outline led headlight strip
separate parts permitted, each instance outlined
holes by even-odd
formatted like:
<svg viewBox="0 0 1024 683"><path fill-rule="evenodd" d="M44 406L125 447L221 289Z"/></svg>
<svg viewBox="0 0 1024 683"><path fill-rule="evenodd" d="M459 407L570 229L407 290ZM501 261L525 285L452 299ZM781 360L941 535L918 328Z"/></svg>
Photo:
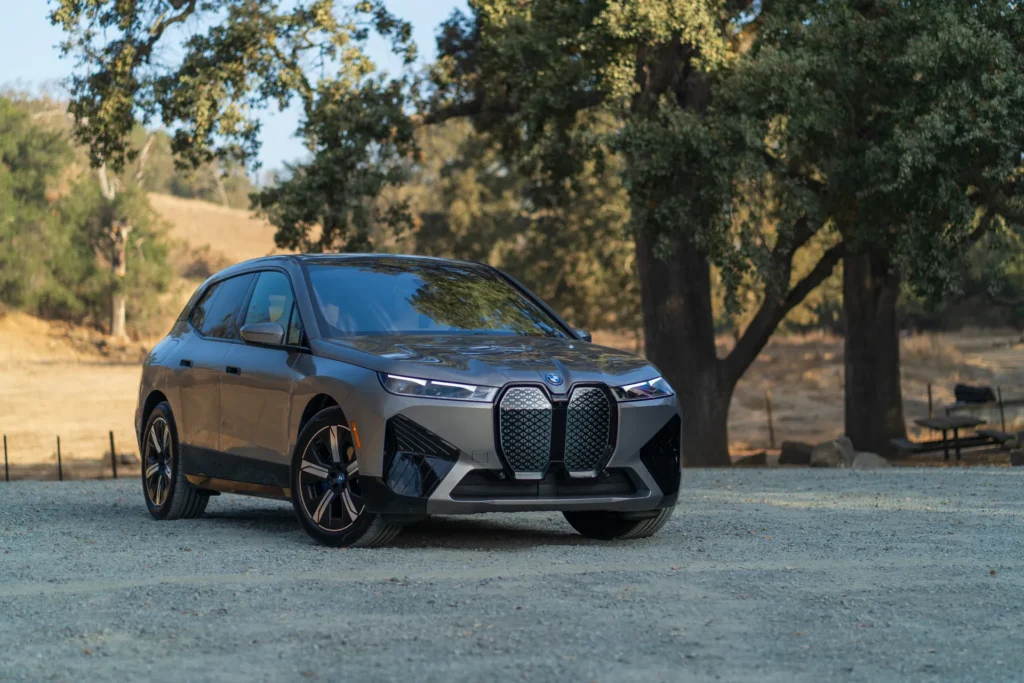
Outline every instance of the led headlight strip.
<svg viewBox="0 0 1024 683"><path fill-rule="evenodd" d="M382 385L388 392L399 395L481 402L492 402L499 388L401 376L378 373Z"/></svg>
<svg viewBox="0 0 1024 683"><path fill-rule="evenodd" d="M674 393L670 385L661 377L657 377L649 380L619 387L612 387L611 390L619 401L626 401L652 399L661 398L673 395Z"/></svg>

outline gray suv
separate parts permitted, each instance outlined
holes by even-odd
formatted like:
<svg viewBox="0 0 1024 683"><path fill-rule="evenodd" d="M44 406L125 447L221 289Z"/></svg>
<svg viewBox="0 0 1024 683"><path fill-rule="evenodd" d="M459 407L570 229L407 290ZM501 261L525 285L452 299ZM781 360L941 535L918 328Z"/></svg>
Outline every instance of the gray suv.
<svg viewBox="0 0 1024 683"><path fill-rule="evenodd" d="M290 499L303 528L318 542L336 546L368 546L389 542L405 523L434 514L557 510L584 536L602 539L635 538L653 535L670 517L681 484L680 417L674 392L645 359L591 343L588 333L571 328L531 292L497 269L471 262L392 255L309 255L268 257L235 265L213 276L198 289L170 331L145 360L135 421L141 451L144 497L150 513L159 520L201 516L212 494L235 493Z"/></svg>

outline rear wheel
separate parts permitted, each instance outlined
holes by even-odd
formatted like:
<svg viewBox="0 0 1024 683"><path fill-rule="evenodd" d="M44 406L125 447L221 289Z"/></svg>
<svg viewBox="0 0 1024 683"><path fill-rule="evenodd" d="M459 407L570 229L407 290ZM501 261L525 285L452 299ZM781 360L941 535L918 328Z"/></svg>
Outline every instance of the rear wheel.
<svg viewBox="0 0 1024 683"><path fill-rule="evenodd" d="M365 547L381 545L391 541L401 529L400 525L386 522L378 515L367 510L359 480L358 462L350 431L340 408L332 407L319 412L302 430L293 457L291 472L291 493L293 505L303 527L312 538L322 544L338 547Z"/></svg>
<svg viewBox="0 0 1024 683"><path fill-rule="evenodd" d="M178 442L175 422L169 404L163 401L154 408L148 419L143 433L142 478L145 499L148 510L154 518L160 520L189 519L201 516L205 510L209 500L209 495L202 493L189 483L179 466Z"/></svg>
<svg viewBox="0 0 1024 683"><path fill-rule="evenodd" d="M585 537L601 540L634 539L651 537L665 525L672 514L674 506L654 511L653 516L637 518L635 514L609 511L563 511L565 518L574 529Z"/></svg>

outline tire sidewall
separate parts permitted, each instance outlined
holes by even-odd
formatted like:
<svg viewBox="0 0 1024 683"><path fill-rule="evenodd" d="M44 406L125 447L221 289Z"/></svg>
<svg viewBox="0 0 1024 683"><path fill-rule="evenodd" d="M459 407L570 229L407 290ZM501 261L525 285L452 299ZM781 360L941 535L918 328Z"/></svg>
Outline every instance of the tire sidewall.
<svg viewBox="0 0 1024 683"><path fill-rule="evenodd" d="M142 481L143 493L147 508L152 516L156 519L161 520L166 518L170 512L176 493L180 460L180 454L176 426L171 408L167 402L161 402L151 412L143 432L143 450L140 476ZM158 418L163 418L167 423L170 434L171 462L171 474L168 486L168 492L162 505L158 506L154 504L149 495L145 474L147 464L145 455L146 445L152 425Z"/></svg>
<svg viewBox="0 0 1024 683"><path fill-rule="evenodd" d="M308 422L300 433L292 457L290 471L290 488L292 504L296 515L304 529L313 539L322 544L335 547L341 547L353 545L365 535L377 516L364 509L358 520L347 528L336 532L327 531L318 526L309 516L300 498L301 494L299 480L303 456L310 442L324 428L334 426L348 430L347 423L340 408L332 407L321 411Z"/></svg>

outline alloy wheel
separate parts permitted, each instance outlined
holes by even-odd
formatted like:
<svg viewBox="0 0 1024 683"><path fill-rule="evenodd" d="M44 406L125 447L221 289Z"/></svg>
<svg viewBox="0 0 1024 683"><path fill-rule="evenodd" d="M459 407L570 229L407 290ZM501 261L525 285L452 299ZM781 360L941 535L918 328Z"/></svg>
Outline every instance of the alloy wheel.
<svg viewBox="0 0 1024 683"><path fill-rule="evenodd" d="M173 450L171 446L171 439L169 426L166 420L161 417L153 421L147 434L145 449L145 467L144 476L147 493L152 503L158 507L164 504L169 494L171 483Z"/></svg>
<svg viewBox="0 0 1024 683"><path fill-rule="evenodd" d="M357 521L365 509L358 482L358 463L349 431L345 426L332 425L323 428L315 434L308 444L302 457L300 470L298 474L299 498L306 513L312 522L325 531L336 532L345 530Z"/></svg>

